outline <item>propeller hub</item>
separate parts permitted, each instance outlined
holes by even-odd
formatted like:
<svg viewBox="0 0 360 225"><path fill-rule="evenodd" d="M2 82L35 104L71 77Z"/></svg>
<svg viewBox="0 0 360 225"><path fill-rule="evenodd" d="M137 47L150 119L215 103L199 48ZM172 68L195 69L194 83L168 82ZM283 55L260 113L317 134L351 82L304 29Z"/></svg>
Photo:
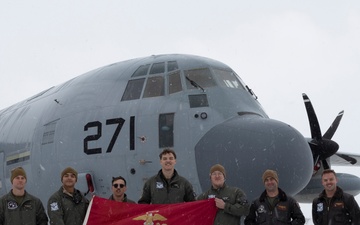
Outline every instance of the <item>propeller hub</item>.
<svg viewBox="0 0 360 225"><path fill-rule="evenodd" d="M320 160L324 160L330 157L335 154L338 150L339 149L339 145L335 142L331 140L321 139L323 140L317 141L316 141L312 139L309 143L311 149L314 155L320 156L319 157Z"/></svg>

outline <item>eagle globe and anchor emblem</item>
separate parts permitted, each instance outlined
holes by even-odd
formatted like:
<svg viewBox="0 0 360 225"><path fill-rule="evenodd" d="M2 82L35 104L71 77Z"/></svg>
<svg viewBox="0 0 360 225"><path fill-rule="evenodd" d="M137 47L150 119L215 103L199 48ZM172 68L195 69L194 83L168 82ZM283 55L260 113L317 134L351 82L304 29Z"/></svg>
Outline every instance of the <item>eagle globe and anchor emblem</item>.
<svg viewBox="0 0 360 225"><path fill-rule="evenodd" d="M153 222L160 221L165 221L168 219L156 212L160 212L158 210L156 211L150 211L145 213L147 214L139 216L133 219L134 220L141 220L146 221L142 224L147 225L166 225L168 224L157 222L156 224Z"/></svg>

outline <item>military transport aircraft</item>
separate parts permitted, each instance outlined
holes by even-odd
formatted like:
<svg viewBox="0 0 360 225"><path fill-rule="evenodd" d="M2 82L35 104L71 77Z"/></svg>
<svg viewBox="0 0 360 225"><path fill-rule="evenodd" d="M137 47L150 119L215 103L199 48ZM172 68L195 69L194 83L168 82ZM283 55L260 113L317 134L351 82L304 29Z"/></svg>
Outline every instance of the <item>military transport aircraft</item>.
<svg viewBox="0 0 360 225"><path fill-rule="evenodd" d="M77 187L88 196L94 194L104 198L111 195L111 177L122 175L128 180L128 197L137 200L140 196L144 182L160 170L159 154L163 148L173 148L178 156L176 169L192 183L197 194L210 187L209 168L216 163L222 163L227 171L227 184L242 188L251 200L263 191L261 176L263 171L270 168L278 171L281 186L288 194L295 195L302 202L309 202L322 189L319 176L324 168L330 168L331 164L359 165L360 156L337 153L339 146L331 140L344 112L340 112L326 133L322 135L316 115L309 98L303 94L311 131L311 138L306 138L290 125L269 118L258 101L254 93L231 68L220 62L207 58L192 55L170 54L134 59L105 66L76 77L60 85L52 87L32 97L0 111L0 196L12 189L9 179L10 170L18 166L24 167L27 172L28 179L27 190L40 198L45 204L51 194L61 185L60 173L66 166L72 166L80 172ZM360 192L360 178L350 174L340 174L340 184L344 190L355 195Z"/></svg>

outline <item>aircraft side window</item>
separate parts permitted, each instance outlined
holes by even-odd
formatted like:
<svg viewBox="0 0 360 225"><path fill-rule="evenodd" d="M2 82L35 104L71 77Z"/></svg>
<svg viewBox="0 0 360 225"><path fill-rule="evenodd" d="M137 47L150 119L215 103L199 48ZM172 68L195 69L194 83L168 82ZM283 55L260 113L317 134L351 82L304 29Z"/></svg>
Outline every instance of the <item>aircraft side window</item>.
<svg viewBox="0 0 360 225"><path fill-rule="evenodd" d="M196 86L202 87L202 88L215 86L216 84L209 69L207 68L203 68L205 69L200 69L188 70L184 71L185 76L187 77L186 82L187 88L190 89L194 89L199 88ZM196 83L196 85L193 84Z"/></svg>
<svg viewBox="0 0 360 225"><path fill-rule="evenodd" d="M187 96L189 97L190 108L203 107L207 107L209 106L207 96L206 94L201 94L197 95L191 95Z"/></svg>
<svg viewBox="0 0 360 225"><path fill-rule="evenodd" d="M151 77L148 77L144 92L143 97L144 98L160 96L163 96L164 94L164 78L161 76L155 76Z"/></svg>
<svg viewBox="0 0 360 225"><path fill-rule="evenodd" d="M169 147L173 147L174 145L174 136L173 132L174 124L174 113L168 113L166 114L160 114L159 117L159 148Z"/></svg>
<svg viewBox="0 0 360 225"><path fill-rule="evenodd" d="M151 74L155 74L164 73L165 71L165 62L160 62L162 63L154 63L151 68L150 73Z"/></svg>
<svg viewBox="0 0 360 225"><path fill-rule="evenodd" d="M168 84L169 94L171 94L182 91L182 87L181 83L180 72L178 71L174 73L168 75Z"/></svg>
<svg viewBox="0 0 360 225"><path fill-rule="evenodd" d="M142 91L145 79L146 78L141 78L143 79L139 79L129 80L123 95L121 101L131 100L135 99L139 99L141 95L141 91Z"/></svg>
<svg viewBox="0 0 360 225"><path fill-rule="evenodd" d="M243 84L238 78L234 72L230 71L215 69L213 69L213 71L216 77L219 81L219 84L224 87L233 88L242 88L245 90L246 90Z"/></svg>
<svg viewBox="0 0 360 225"><path fill-rule="evenodd" d="M143 65L138 68L133 74L132 77L142 76L147 75L150 65L151 64L146 64L148 65Z"/></svg>
<svg viewBox="0 0 360 225"><path fill-rule="evenodd" d="M176 61L169 61L167 65L167 70L168 72L173 71L179 69L178 65Z"/></svg>

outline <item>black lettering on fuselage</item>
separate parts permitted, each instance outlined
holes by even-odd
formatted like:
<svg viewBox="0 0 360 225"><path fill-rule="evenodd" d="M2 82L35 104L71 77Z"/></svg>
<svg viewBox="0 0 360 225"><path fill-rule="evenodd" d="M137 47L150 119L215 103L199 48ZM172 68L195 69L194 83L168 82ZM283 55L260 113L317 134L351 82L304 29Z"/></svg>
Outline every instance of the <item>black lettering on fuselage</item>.
<svg viewBox="0 0 360 225"><path fill-rule="evenodd" d="M84 127L84 131L88 131L91 128L96 128L96 134L92 134L87 136L84 138L83 147L84 153L88 155L95 154L101 154L102 152L102 148L89 148L89 142L94 141L96 141L100 139L102 135L102 123L99 121L88 122ZM112 125L117 124L117 126L111 139L106 151L106 153L110 153L112 150L118 137L121 130L125 121L123 118L112 118L114 119L110 119L106 120L106 125Z"/></svg>

